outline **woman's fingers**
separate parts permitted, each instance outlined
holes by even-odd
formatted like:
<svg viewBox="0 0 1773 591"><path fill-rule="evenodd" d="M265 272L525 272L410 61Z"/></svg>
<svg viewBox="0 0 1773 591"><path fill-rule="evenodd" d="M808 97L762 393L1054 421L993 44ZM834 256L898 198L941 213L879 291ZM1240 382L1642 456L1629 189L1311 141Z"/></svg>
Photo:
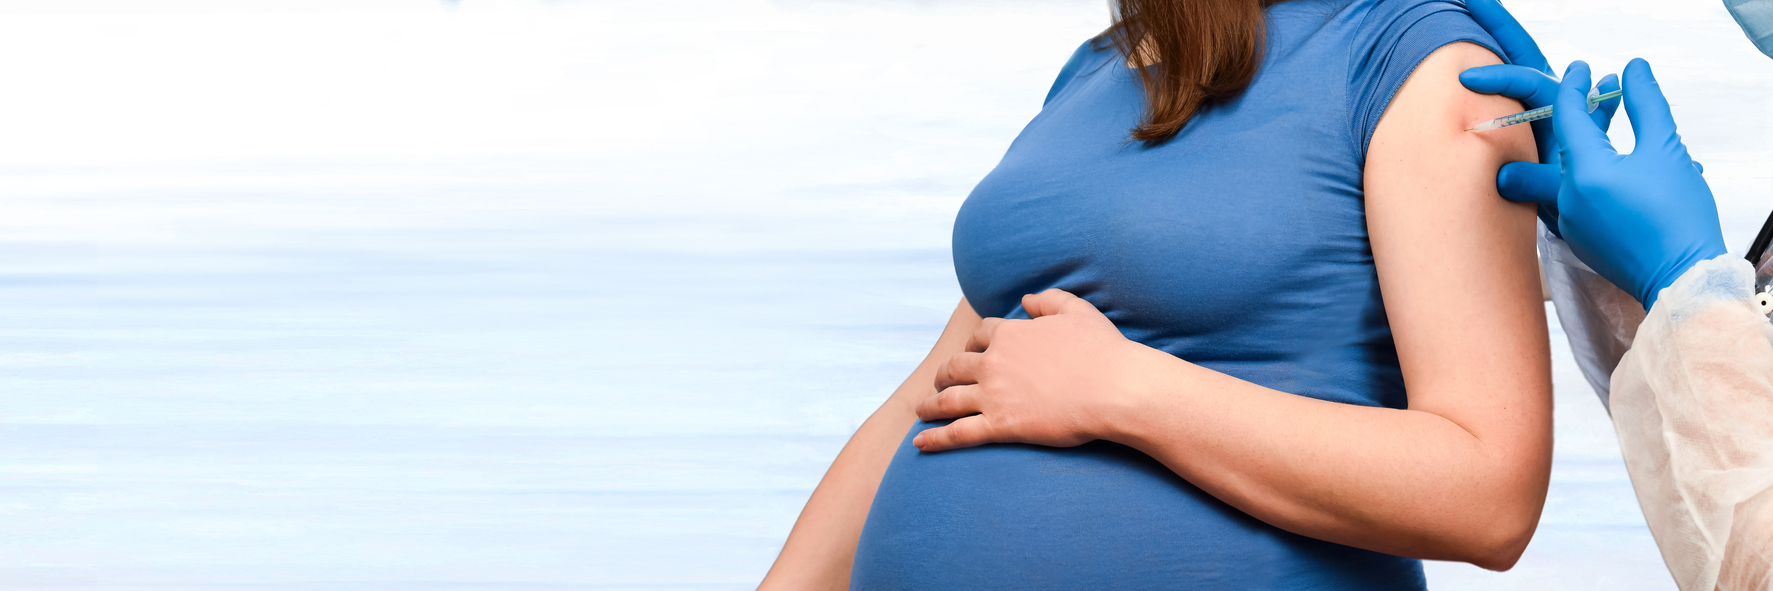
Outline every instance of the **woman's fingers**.
<svg viewBox="0 0 1773 591"><path fill-rule="evenodd" d="M965 351L976 353L984 352L988 348L998 326L1005 321L1001 318L984 318L969 339Z"/></svg>
<svg viewBox="0 0 1773 591"><path fill-rule="evenodd" d="M951 387L979 383L979 366L984 354L975 352L963 352L952 357L938 369L934 383L934 387L938 391L946 390Z"/></svg>
<svg viewBox="0 0 1773 591"><path fill-rule="evenodd" d="M1085 300L1069 292L1055 288L1051 288L1036 294L1025 295L1022 301L1023 307L1032 319L1062 313L1096 312L1096 308Z"/></svg>
<svg viewBox="0 0 1773 591"><path fill-rule="evenodd" d="M924 452L934 452L975 446L995 442L993 438L994 434L989 419L982 414L960 418L947 425L926 430L918 434L913 440L913 445Z"/></svg>
<svg viewBox="0 0 1773 591"><path fill-rule="evenodd" d="M916 413L920 420L929 421L948 419L977 414L982 411L978 399L978 385L961 385L947 388L936 394L921 401L916 408Z"/></svg>

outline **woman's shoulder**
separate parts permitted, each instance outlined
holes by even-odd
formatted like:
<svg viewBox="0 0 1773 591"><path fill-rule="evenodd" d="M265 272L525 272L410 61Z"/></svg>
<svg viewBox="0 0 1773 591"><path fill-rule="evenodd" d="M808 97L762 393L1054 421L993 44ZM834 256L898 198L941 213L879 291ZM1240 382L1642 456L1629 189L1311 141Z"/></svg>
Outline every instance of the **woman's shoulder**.
<svg viewBox="0 0 1773 591"><path fill-rule="evenodd" d="M1454 0L1352 0L1363 13L1353 33L1348 65L1347 93L1354 134L1359 142L1358 151L1364 158L1366 146L1379 120L1398 90L1424 60L1438 49L1455 43L1466 42L1485 48L1498 56L1503 55L1497 43L1471 16L1462 3Z"/></svg>
<svg viewBox="0 0 1773 591"><path fill-rule="evenodd" d="M1376 40L1397 36L1419 25L1429 24L1436 28L1457 27L1461 23L1467 23L1481 32L1465 7L1463 2L1458 0L1351 0L1346 3L1352 12L1359 15L1359 21L1356 31L1364 37Z"/></svg>
<svg viewBox="0 0 1773 591"><path fill-rule="evenodd" d="M1347 48L1359 68L1361 59L1376 58L1381 62L1400 48L1411 54L1422 45L1433 45L1429 50L1457 41L1470 41L1488 47L1495 47L1494 40L1474 21L1461 0L1286 0L1272 6L1268 11L1272 37L1279 37L1282 52L1294 46L1315 46L1321 53L1326 43Z"/></svg>
<svg viewBox="0 0 1773 591"><path fill-rule="evenodd" d="M1099 68L1118 52L1111 41L1103 36L1099 35L1085 41L1076 48L1067 61L1061 68L1057 77L1045 98L1043 104L1052 102L1072 80L1089 75Z"/></svg>
<svg viewBox="0 0 1773 591"><path fill-rule="evenodd" d="M1370 39L1376 39L1426 19L1450 17L1470 21L1469 13L1461 0L1283 0L1269 8L1270 18L1295 19L1309 19L1320 18L1324 23L1340 25L1337 29Z"/></svg>

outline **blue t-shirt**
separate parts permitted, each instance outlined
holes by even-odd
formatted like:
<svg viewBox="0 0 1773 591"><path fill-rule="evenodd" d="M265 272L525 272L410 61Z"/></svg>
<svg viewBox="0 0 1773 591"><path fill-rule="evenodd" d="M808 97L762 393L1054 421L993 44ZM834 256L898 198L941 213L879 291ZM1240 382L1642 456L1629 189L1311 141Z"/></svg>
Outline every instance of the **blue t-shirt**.
<svg viewBox="0 0 1773 591"><path fill-rule="evenodd" d="M1237 378L1298 395L1349 404L1405 408L1405 388L1378 284L1364 216L1362 179L1367 143L1392 97L1424 57L1446 44L1467 40L1500 52L1460 3L1443 0L1294 0L1267 8L1267 48L1259 74L1241 98L1199 112L1172 141L1153 147L1128 140L1143 106L1141 85L1120 54L1098 39L1082 45L1065 65L1043 108L964 203L955 222L952 253L960 285L975 311L983 317L1026 318L1019 297L1057 287L1079 295L1101 309L1128 338ZM852 589L1423 589L1420 562L1294 535L1259 521L1209 496L1145 454L1104 441L1067 449L999 444L932 454L911 447L911 436L933 424L918 423L897 451L868 516L852 572Z"/></svg>

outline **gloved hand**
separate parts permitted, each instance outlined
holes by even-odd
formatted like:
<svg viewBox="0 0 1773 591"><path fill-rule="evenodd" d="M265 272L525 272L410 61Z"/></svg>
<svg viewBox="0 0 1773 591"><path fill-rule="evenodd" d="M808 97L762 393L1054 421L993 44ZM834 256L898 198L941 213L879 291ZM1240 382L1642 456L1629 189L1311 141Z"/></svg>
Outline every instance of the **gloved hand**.
<svg viewBox="0 0 1773 591"><path fill-rule="evenodd" d="M1698 262L1726 254L1714 197L1678 134L1669 106L1647 62L1636 58L1624 69L1625 107L1638 140L1632 154L1618 155L1601 127L1592 117L1565 115L1584 112L1591 76L1587 63L1575 61L1566 72L1555 99L1557 114L1552 118L1563 161L1562 184L1555 198L1561 234L1578 258L1650 309L1661 291Z"/></svg>
<svg viewBox="0 0 1773 591"><path fill-rule="evenodd" d="M1558 80L1552 76L1549 64L1532 37L1497 0L1466 0L1466 6L1475 21L1498 42L1509 64L1473 68L1461 73L1461 82L1471 91L1486 94L1498 94L1522 101L1529 110L1551 105L1557 93ZM1512 201L1539 203L1539 217L1554 234L1559 233L1555 200L1561 181L1561 165L1551 118L1531 122L1541 163L1520 162L1507 164L1498 172L1497 185L1501 196ZM1592 114L1601 129L1606 130L1619 104L1617 98L1603 102ZM1617 79L1610 75L1602 80L1599 91L1604 93L1619 89Z"/></svg>
<svg viewBox="0 0 1773 591"><path fill-rule="evenodd" d="M1553 117L1532 122L1541 162L1514 162L1503 165L1497 176L1497 185L1500 196L1511 201L1539 203L1539 217L1554 234L1561 236L1555 199L1562 182L1562 164L1555 133L1552 129ZM1559 85L1556 79L1529 68L1512 65L1494 65L1470 69L1460 75L1462 83L1473 92L1502 95L1521 100L1531 110L1551 104ZM1605 133L1620 103L1619 98L1605 100L1590 115L1598 127ZM1610 74L1602 79L1597 90L1602 93L1618 90L1620 85L1617 77Z"/></svg>

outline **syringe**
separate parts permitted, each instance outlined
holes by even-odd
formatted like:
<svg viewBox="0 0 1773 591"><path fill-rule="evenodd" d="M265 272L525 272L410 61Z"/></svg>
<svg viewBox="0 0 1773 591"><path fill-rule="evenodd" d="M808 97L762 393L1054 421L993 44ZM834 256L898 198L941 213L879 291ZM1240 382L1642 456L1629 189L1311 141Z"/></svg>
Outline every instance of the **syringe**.
<svg viewBox="0 0 1773 591"><path fill-rule="evenodd" d="M1466 130L1474 132L1484 132L1551 117L1554 109L1552 105L1498 118L1479 124ZM1623 89L1600 94L1596 94L1597 89L1592 90L1587 99L1588 111L1592 112L1597 109L1600 103L1623 95Z"/></svg>

